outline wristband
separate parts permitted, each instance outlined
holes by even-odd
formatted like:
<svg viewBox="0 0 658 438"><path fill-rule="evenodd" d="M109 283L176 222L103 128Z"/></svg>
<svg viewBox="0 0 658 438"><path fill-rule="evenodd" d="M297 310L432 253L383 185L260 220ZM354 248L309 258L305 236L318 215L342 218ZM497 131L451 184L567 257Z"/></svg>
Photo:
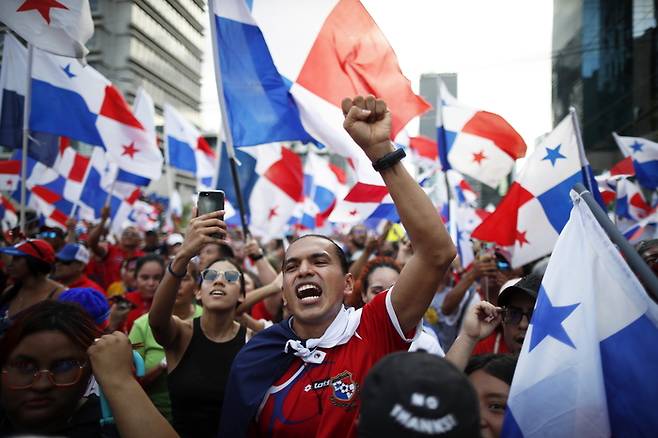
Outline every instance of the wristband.
<svg viewBox="0 0 658 438"><path fill-rule="evenodd" d="M257 261L263 258L264 256L264 255L261 251L261 253L254 255L250 255L249 257L251 261Z"/></svg>
<svg viewBox="0 0 658 438"><path fill-rule="evenodd" d="M172 268L172 263L174 262L170 262L167 266L167 271L174 277L178 279L180 279L184 278L187 273L188 272L186 272L182 274L175 273Z"/></svg>
<svg viewBox="0 0 658 438"><path fill-rule="evenodd" d="M379 158L372 163L373 168L378 172L380 172L393 166L403 159L406 155L405 149L397 149Z"/></svg>

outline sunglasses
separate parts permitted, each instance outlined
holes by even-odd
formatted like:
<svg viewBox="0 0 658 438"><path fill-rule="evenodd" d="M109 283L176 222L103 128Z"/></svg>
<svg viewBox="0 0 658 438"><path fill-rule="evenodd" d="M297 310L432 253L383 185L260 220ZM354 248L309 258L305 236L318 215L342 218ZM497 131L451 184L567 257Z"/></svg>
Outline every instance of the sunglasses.
<svg viewBox="0 0 658 438"><path fill-rule="evenodd" d="M57 237L57 233L56 233L52 231L45 231L47 232L42 232L37 235L41 238L49 238L53 239Z"/></svg>
<svg viewBox="0 0 658 438"><path fill-rule="evenodd" d="M503 323L510 325L518 325L521 321L523 316L527 316L526 317L529 323L533 313L533 309L529 310L528 312L524 312L523 310L516 307L505 307L503 315Z"/></svg>
<svg viewBox="0 0 658 438"><path fill-rule="evenodd" d="M201 272L201 276L202 280L208 282L212 282L216 280L219 276L223 276L225 280L229 283L236 283L240 279L241 275L239 271L232 270L224 271L219 271L212 269L207 269Z"/></svg>

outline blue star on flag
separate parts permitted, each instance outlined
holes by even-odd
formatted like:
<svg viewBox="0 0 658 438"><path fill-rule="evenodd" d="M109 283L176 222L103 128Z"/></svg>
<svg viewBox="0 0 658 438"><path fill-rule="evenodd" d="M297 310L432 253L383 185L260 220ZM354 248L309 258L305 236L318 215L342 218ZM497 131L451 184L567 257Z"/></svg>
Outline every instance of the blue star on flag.
<svg viewBox="0 0 658 438"><path fill-rule="evenodd" d="M560 152L561 144L559 144L556 148L552 149L548 147L546 147L546 153L547 155L541 160L550 160L551 163L554 168L555 164L558 159L566 159L566 156L562 155Z"/></svg>
<svg viewBox="0 0 658 438"><path fill-rule="evenodd" d="M633 151L634 153L639 152L641 152L644 145L636 140L635 141L632 145L629 146L633 149Z"/></svg>
<svg viewBox="0 0 658 438"><path fill-rule="evenodd" d="M62 68L62 69L69 79L76 77L77 75L72 72L71 71L71 65L70 63L63 67Z"/></svg>
<svg viewBox="0 0 658 438"><path fill-rule="evenodd" d="M566 306L553 306L542 284L540 289L535 310L534 310L531 324L533 328L529 349L530 352L547 337L549 336L575 349L576 347L562 325L562 322L578 307L580 303Z"/></svg>

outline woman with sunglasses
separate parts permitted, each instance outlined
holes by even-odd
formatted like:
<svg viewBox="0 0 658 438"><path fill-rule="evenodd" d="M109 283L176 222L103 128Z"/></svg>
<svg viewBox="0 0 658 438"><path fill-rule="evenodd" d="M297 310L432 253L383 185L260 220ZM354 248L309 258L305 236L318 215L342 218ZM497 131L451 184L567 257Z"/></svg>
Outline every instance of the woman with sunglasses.
<svg viewBox="0 0 658 438"><path fill-rule="evenodd" d="M165 275L158 288L149 315L149 321L155 340L164 347L167 363L169 395L171 400L174 427L181 436L216 437L226 384L233 359L247 340L247 330L235 321L237 307L243 301L245 292L244 276L238 264L227 259L217 259L202 267L199 294L203 309L202 316L186 322L172 315L180 282L185 276L191 259L197 255L203 246L209 243L223 243L226 235L226 225L221 219L223 211L202 215L191 220L182 246L167 268Z"/></svg>

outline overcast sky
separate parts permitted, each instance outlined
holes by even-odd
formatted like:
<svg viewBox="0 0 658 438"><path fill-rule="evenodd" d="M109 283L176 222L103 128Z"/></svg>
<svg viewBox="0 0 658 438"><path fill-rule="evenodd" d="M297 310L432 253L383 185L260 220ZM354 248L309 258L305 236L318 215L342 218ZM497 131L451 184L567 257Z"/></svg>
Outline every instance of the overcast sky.
<svg viewBox="0 0 658 438"><path fill-rule="evenodd" d="M531 148L537 137L551 130L551 43L553 0L362 0L397 54L402 71L410 79L416 93L421 73L458 73L458 98L465 105L501 114L522 136ZM217 132L219 113L209 40L207 40L202 92L203 129ZM410 125L411 135L417 134L417 122Z"/></svg>

